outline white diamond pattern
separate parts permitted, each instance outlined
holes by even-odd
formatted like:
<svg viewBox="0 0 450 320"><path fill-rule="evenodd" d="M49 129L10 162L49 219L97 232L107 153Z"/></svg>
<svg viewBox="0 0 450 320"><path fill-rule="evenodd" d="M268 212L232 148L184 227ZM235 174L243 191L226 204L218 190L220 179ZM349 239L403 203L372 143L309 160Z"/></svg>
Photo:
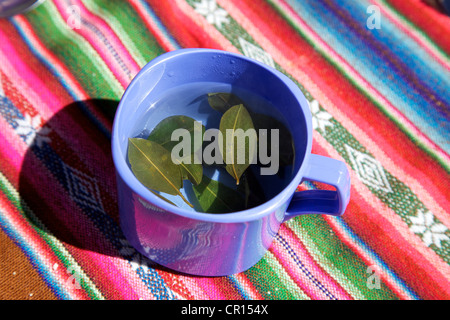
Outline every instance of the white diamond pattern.
<svg viewBox="0 0 450 320"><path fill-rule="evenodd" d="M272 56L265 51L240 37L239 42L243 51L244 55L248 57L258 61L266 64L274 68L275 68L274 60L273 60Z"/></svg>
<svg viewBox="0 0 450 320"><path fill-rule="evenodd" d="M380 190L389 193L393 191L390 184L387 179L384 169L378 161L372 157L364 153L358 151L347 145L345 145L346 150L348 154L353 167L356 172L359 179L364 183L368 185L377 190Z"/></svg>

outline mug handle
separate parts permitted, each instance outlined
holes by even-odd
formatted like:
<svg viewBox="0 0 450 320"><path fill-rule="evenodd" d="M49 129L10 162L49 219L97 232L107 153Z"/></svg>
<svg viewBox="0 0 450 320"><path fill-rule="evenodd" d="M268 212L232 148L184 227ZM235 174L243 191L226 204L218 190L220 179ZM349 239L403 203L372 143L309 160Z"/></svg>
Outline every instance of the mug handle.
<svg viewBox="0 0 450 320"><path fill-rule="evenodd" d="M326 214L335 216L339 216L343 214L348 204L350 197L350 177L348 169L344 162L319 155L311 154L306 169L303 180L314 181L328 184L335 187L337 191L321 190L311 190L295 192L285 214L285 221L299 215L308 214Z"/></svg>

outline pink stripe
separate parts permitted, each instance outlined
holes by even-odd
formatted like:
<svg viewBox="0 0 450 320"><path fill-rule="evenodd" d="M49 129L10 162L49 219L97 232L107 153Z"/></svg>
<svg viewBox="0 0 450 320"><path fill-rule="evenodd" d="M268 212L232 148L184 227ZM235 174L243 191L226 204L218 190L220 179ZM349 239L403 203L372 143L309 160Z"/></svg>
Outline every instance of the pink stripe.
<svg viewBox="0 0 450 320"><path fill-rule="evenodd" d="M281 66L287 70L306 87L319 102L327 107L327 111L348 130L369 150L375 149L373 153L387 169L404 181L412 191L421 197L425 205L430 209L436 211L435 214L447 227L450 227L450 218L443 209L434 201L433 197L426 192L424 186L407 174L398 166L391 161L376 145L373 141L369 139L365 133L347 119L342 111L349 108L338 96L333 96L333 99L329 99L322 91L317 83L311 80L308 75L299 68L286 59L283 53L278 50L243 14L234 7L230 1L226 1L218 0L238 21L242 21L246 29L269 53L273 54L275 58ZM312 33L312 30L303 23L300 18L296 15L296 20ZM450 160L450 156L444 153L446 159ZM347 64L342 59L338 63ZM409 165L410 170L417 171ZM333 93L328 91L328 96ZM394 111L397 109L391 105ZM315 38L318 42L321 39ZM396 159L397 164L400 159ZM365 81L361 77L361 81ZM338 107L336 102L339 102ZM402 115L398 114L399 118Z"/></svg>
<svg viewBox="0 0 450 320"><path fill-rule="evenodd" d="M75 28L72 30L79 34L89 42L92 47L106 64L107 64L109 69L110 69L122 86L124 88L126 88L130 81L130 77L122 70L118 62L114 58L111 54L108 54L109 50L101 41L99 41L93 33L88 31L88 29L82 26L81 28ZM61 16L63 20L67 21L70 17L66 11L68 7L63 4L62 1L54 1L54 3Z"/></svg>
<svg viewBox="0 0 450 320"><path fill-rule="evenodd" d="M140 299L149 300L156 300L150 291L143 285L142 280L138 278L134 271L130 270L130 265L126 260L118 258L109 257L105 257L105 254L82 249L70 246L68 249L71 253L84 272L89 275L95 275L94 281L106 299L119 300L136 300ZM113 288L109 287L112 283Z"/></svg>
<svg viewBox="0 0 450 320"><path fill-rule="evenodd" d="M86 20L88 20L99 29L115 49L117 53L131 71L132 79L141 69L137 63L130 54L128 50L124 47L122 42L108 24L104 20L87 9L83 3L79 0L74 0L73 2L79 5L83 16Z"/></svg>
<svg viewBox="0 0 450 320"><path fill-rule="evenodd" d="M130 3L136 11L147 27L155 37L159 43L165 51L172 51L177 49L167 38L165 34L161 31L156 23L151 18L146 12L146 10L141 3L137 0L130 0Z"/></svg>
<svg viewBox="0 0 450 320"><path fill-rule="evenodd" d="M222 292L221 288L217 286L214 279L206 277L195 277L183 276L179 275L178 277L180 277L190 290L191 294L195 292L200 288L204 289L204 295L201 297L211 300L225 300L227 299L226 295Z"/></svg>
<svg viewBox="0 0 450 320"><path fill-rule="evenodd" d="M283 268L284 270L305 294L309 297L314 300L329 300L330 298L322 291L317 289L317 287L304 273L300 271L296 264L292 259L286 252L284 248L276 239L272 244L269 250L274 256Z"/></svg>
<svg viewBox="0 0 450 320"><path fill-rule="evenodd" d="M236 274L234 275L235 279L239 282L244 289L250 300L261 300L265 299L263 297L249 280L245 274L241 272L242 273Z"/></svg>
<svg viewBox="0 0 450 320"><path fill-rule="evenodd" d="M300 259L301 257L301 261L307 268L316 279L317 279L337 298L341 300L351 300L354 298L342 288L341 285L326 272L319 265L313 258L299 238L296 237L292 230L283 224L279 230L279 234L284 238L291 244L291 248Z"/></svg>
<svg viewBox="0 0 450 320"><path fill-rule="evenodd" d="M421 47L445 68L450 71L450 66L447 61L445 61L439 53L435 52L431 46L430 46L424 41L413 31L407 26L399 19L388 10L383 3L378 0L368 0L373 4L380 8L383 15L388 17L395 25L411 38L415 40Z"/></svg>
<svg viewBox="0 0 450 320"><path fill-rule="evenodd" d="M418 265L426 271L428 276L437 284L441 284L443 279L450 280L450 266L441 259L431 248L427 247L419 236L410 231L406 223L393 211L381 202L359 179L353 170L349 170L352 183L352 189L356 190L361 196L365 198L366 203L372 207L367 209L366 213L373 223L383 227L386 235L393 239L392 244L405 249L402 251L414 257ZM321 136L316 132L314 132L314 141L320 145L328 153L327 156L341 161L345 161L336 150ZM447 288L450 292L450 283ZM346 218L345 213L343 218Z"/></svg>
<svg viewBox="0 0 450 320"><path fill-rule="evenodd" d="M27 151L26 145L14 132L10 126L0 116L0 127L4 128L0 131L0 136L5 141L1 152L18 173L16 179L13 184L18 185L18 180L19 172L21 172L22 160L26 152L29 161L35 166L34 175L28 177L33 188L41 199L47 199L49 196L41 186L52 186L51 201L50 207L61 213L58 217L66 228L71 231L72 236L79 236L79 231L76 225L72 223L73 220L82 221L87 233L91 235L90 241L95 241L96 244L103 245L102 249L106 252L111 251L111 247L103 237L100 232L96 227L92 225L90 220L85 219L83 215L67 193L50 175L43 173L48 171L33 154ZM100 254L89 262L95 264L100 263L105 266L110 265L114 267L116 271L113 273L104 273L105 277L108 277L109 281L119 284L123 284L128 279L135 279L133 282L141 286L136 289L144 293L145 284L138 277L128 264L127 268L123 268L123 262L117 263L116 259L111 257L106 254ZM83 236L76 239L79 243L85 243L86 239ZM133 296L127 296L130 298L136 297L135 293ZM113 292L113 288L107 288ZM98 239L94 240L95 235ZM133 288L134 292L137 290Z"/></svg>

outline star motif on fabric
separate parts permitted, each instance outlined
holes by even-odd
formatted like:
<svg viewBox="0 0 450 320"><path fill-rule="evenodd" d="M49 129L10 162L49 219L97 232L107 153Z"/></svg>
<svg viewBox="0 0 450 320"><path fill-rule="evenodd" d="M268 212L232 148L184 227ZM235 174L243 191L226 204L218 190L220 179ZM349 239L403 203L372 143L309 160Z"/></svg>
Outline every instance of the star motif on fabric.
<svg viewBox="0 0 450 320"><path fill-rule="evenodd" d="M218 7L216 0L201 0L201 2L194 3L195 8L194 10L198 13L204 16L209 24L215 25L217 28L221 28L223 23L229 24L228 12L223 9Z"/></svg>
<svg viewBox="0 0 450 320"><path fill-rule="evenodd" d="M437 246L438 248L442 248L442 241L449 241L450 239L445 233L448 230L446 226L440 223L435 222L433 213L430 211L423 212L423 211L419 209L417 215L409 218L412 223L410 230L419 235L420 235L425 244L429 246L433 244Z"/></svg>
<svg viewBox="0 0 450 320"><path fill-rule="evenodd" d="M316 100L311 101L313 102L309 102L309 106L312 114L312 119L313 129L315 130L319 129L323 132L325 132L326 127L333 127L333 124L329 121L333 118L332 117L328 112L321 110L320 110L318 101Z"/></svg>
<svg viewBox="0 0 450 320"><path fill-rule="evenodd" d="M40 115L36 115L33 117L26 113L23 119L16 119L17 127L15 128L15 132L23 137L27 145L31 145L34 144L41 148L44 142L50 143L51 141L48 135L51 131L51 129L47 127L41 127L41 119Z"/></svg>

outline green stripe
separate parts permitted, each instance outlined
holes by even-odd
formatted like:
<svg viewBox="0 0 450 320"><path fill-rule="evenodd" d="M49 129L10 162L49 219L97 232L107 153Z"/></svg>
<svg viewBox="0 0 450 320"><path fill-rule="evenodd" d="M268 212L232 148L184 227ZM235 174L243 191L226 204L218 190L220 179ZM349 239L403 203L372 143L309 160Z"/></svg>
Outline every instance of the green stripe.
<svg viewBox="0 0 450 320"><path fill-rule="evenodd" d="M373 299L377 300L380 299L385 300L400 299L382 281L380 284L380 289L370 289L367 284L368 279L371 274L367 272L369 266L346 245L345 245L333 231L324 218L319 215L304 215L287 221L287 225L299 238L307 246L308 251L326 272L330 275L355 298L360 300Z"/></svg>
<svg viewBox="0 0 450 320"><path fill-rule="evenodd" d="M42 223L19 195L17 191L2 173L0 173L0 191L5 194L8 199L14 206L23 218L30 223L29 224L46 243L53 252L60 260L67 271L70 268L75 271L80 285L85 291L91 299L100 300L104 299L101 293L70 254L62 243L54 236L51 233L43 223ZM64 284L59 283L61 289L65 292ZM66 278L70 279L70 274L68 273Z"/></svg>
<svg viewBox="0 0 450 320"><path fill-rule="evenodd" d="M300 27L281 9L277 3L272 0L267 0L270 5L289 23L294 30L318 52L336 69L360 92L391 121L412 141L422 150L427 154L448 172L450 173L450 164L432 149L430 148L424 143L405 125L397 118L395 114L392 114L390 110L374 97L356 80L336 61L320 46L318 45Z"/></svg>
<svg viewBox="0 0 450 320"><path fill-rule="evenodd" d="M107 0L89 1L83 0L84 4L94 13L104 19L116 33L130 53L141 67L153 59L165 52L151 32L146 29L143 21L131 5L125 1L118 1L112 2Z"/></svg>
<svg viewBox="0 0 450 320"><path fill-rule="evenodd" d="M264 256L255 266L244 272L247 277L257 289L259 294L262 295L263 299L284 300L302 300L309 299L307 295L300 291L298 287L295 283L285 271L283 267L278 262L274 256L268 252Z"/></svg>
<svg viewBox="0 0 450 320"><path fill-rule="evenodd" d="M310 299L298 286L293 279L289 276L273 254L269 250L258 263L244 273L247 277L257 289L259 294L262 295L263 299L272 300L308 300Z"/></svg>
<svg viewBox="0 0 450 320"><path fill-rule="evenodd" d="M93 48L79 35L69 28L56 9L55 5L50 1L46 1L36 9L28 13L27 17L32 25L34 30L39 38L48 49L68 68L70 72L78 81L90 97L119 100L124 90L117 79L113 75L104 62Z"/></svg>
<svg viewBox="0 0 450 320"><path fill-rule="evenodd" d="M404 222L410 227L412 224L409 218L417 215L417 210L427 211L426 207L410 189L406 185L384 169L382 168L392 189L390 193L378 190L369 184L365 184L371 192L403 219ZM375 159L353 135L335 119L331 119L333 126L331 130L328 126L323 133L319 128L317 132L321 134L344 159L352 168L356 171L352 164L349 156L345 147L347 145ZM231 43L236 43L238 37L244 38L249 42L262 49L248 33L229 15L230 25L233 25L234 33L230 32L225 24L219 30ZM433 244L429 247L435 252L445 261L450 264L450 241L443 241L441 249ZM290 74L274 61L276 69L287 76L298 86L305 96L310 102L314 100L313 96L295 79ZM450 230L446 230L445 235L450 238ZM191 0L185 0L192 6L195 1ZM320 105L321 112L326 110ZM434 223L441 223L437 218ZM338 69L342 72L338 65L334 64ZM242 50L239 45L237 48Z"/></svg>

